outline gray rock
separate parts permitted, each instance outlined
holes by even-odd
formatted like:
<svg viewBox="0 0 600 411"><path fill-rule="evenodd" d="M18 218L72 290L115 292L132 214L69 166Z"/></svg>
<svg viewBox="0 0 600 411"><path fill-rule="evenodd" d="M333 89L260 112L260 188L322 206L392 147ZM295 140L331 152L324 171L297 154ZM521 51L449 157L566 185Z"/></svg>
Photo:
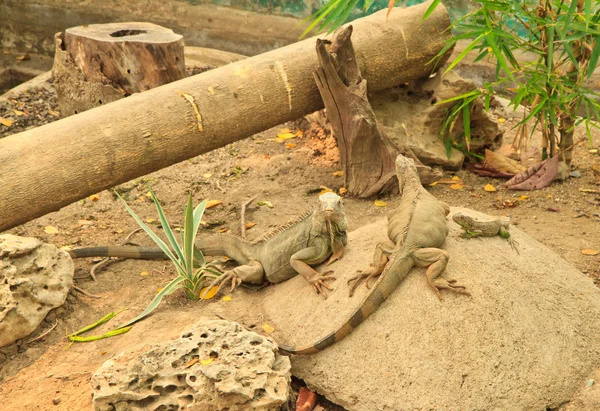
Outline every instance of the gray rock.
<svg viewBox="0 0 600 411"><path fill-rule="evenodd" d="M455 279L470 290L472 297L443 293L445 300L441 302L427 286L422 268L415 268L377 311L340 342L315 355L292 357L293 374L305 381L309 387L350 411L434 409L447 410L537 410L556 407L570 398L600 364L600 292L593 282L552 251L515 227L510 227L511 236L518 244L520 255L512 250L508 242L500 237L469 239L460 238L460 227L448 218L450 232L444 246L451 256L445 277ZM342 324L361 302L368 290L362 285L353 298L348 297L347 279L368 266L376 243L386 237L386 224L385 220L349 232L347 251L343 259L329 266L337 277L333 291L325 301L299 276L267 289L264 301L265 320L275 328L275 341L300 347L314 342ZM454 207L452 212L479 213Z"/></svg>
<svg viewBox="0 0 600 411"><path fill-rule="evenodd" d="M179 339L156 344L145 350L141 355L133 351L125 352L104 363L92 377L94 409L98 411L109 410L138 410L187 409L200 411L237 410L276 410L287 401L291 376L289 359L278 354L276 344L269 339L244 329L237 323L227 321L203 319L183 333ZM202 361L212 361L203 365Z"/></svg>
<svg viewBox="0 0 600 411"><path fill-rule="evenodd" d="M0 348L25 337L32 333L44 319L49 311L64 304L68 293L73 284L73 263L67 253L59 250L53 245L43 243L37 239L4 234L0 236Z"/></svg>

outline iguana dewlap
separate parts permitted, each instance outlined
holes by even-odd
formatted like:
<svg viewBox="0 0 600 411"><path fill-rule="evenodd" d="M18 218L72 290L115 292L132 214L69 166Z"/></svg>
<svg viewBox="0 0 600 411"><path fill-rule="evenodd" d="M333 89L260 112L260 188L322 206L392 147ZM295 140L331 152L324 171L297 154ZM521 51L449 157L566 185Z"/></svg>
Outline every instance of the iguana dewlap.
<svg viewBox="0 0 600 411"><path fill-rule="evenodd" d="M351 293L361 281L380 276L371 292L364 298L350 317L337 329L315 343L302 348L287 346L279 346L284 353L295 354L305 354L316 353L341 340L356 328L371 314L376 311L381 304L397 287L415 265L427 268L426 275L427 284L442 299L440 290L445 289L458 293L469 295L462 286L456 284L454 280L445 280L439 276L445 271L449 257L448 253L440 248L445 241L448 232L447 217L450 207L439 201L422 187L413 160L399 155L396 159L396 173L398 178L401 200L399 206L388 214L388 240L379 244L376 248L373 267L354 278Z"/></svg>
<svg viewBox="0 0 600 411"><path fill-rule="evenodd" d="M196 247L206 255L213 256L226 256L236 261L240 265L226 272L216 284L222 284L230 279L233 285L240 282L255 284L261 284L265 282L278 283L286 280L299 273L313 286L318 293L324 293L323 287L328 288L323 281L334 278L326 273L320 274L310 267L326 260L331 256L329 263L342 257L346 243L347 220L344 212L342 199L334 193L329 192L319 196L316 208L307 212L270 232L257 241L252 242L230 235L218 235L202 237L196 240ZM68 251L72 258L99 256L106 257L119 257L139 259L157 259L166 257L160 248L148 247L114 246L116 247L96 247L76 249Z"/></svg>

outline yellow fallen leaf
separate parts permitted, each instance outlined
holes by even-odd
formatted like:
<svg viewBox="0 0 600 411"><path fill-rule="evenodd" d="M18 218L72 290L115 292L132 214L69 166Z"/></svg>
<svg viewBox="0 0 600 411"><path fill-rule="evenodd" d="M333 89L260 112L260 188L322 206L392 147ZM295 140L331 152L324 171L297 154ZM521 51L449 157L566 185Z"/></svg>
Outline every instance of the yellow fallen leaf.
<svg viewBox="0 0 600 411"><path fill-rule="evenodd" d="M333 176L338 177L342 177L344 175L344 171L342 170L338 171L333 172Z"/></svg>
<svg viewBox="0 0 600 411"><path fill-rule="evenodd" d="M227 295L223 297L222 297L221 301L227 302L232 300L231 296Z"/></svg>
<svg viewBox="0 0 600 411"><path fill-rule="evenodd" d="M211 299L214 297L217 291L218 287L217 286L213 286L208 292L204 298L200 298L206 300ZM203 287L200 292L200 296L202 296L208 287Z"/></svg>
<svg viewBox="0 0 600 411"><path fill-rule="evenodd" d="M584 249L580 252L584 255L594 256L599 254L600 253L598 250L592 249Z"/></svg>
<svg viewBox="0 0 600 411"><path fill-rule="evenodd" d="M44 228L44 232L48 234L57 234L59 232L58 228L57 228L53 226L47 226L45 227Z"/></svg>
<svg viewBox="0 0 600 411"><path fill-rule="evenodd" d="M347 193L347 189L345 187L341 187L339 190L339 194L342 195Z"/></svg>
<svg viewBox="0 0 600 411"><path fill-rule="evenodd" d="M212 177L213 174L211 173L206 173L202 175L204 176L203 177L207 179L210 179L208 178Z"/></svg>
<svg viewBox="0 0 600 411"><path fill-rule="evenodd" d="M262 327L265 332L270 333L274 332L275 330L272 326L264 322Z"/></svg>
<svg viewBox="0 0 600 411"><path fill-rule="evenodd" d="M387 206L387 202L380 200L375 200L373 204L376 207L385 207Z"/></svg>
<svg viewBox="0 0 600 411"><path fill-rule="evenodd" d="M596 154L598 153L598 149L590 149L589 152L591 154Z"/></svg>
<svg viewBox="0 0 600 411"><path fill-rule="evenodd" d="M216 231L219 233L224 233L230 230L228 229L230 228L224 227L226 228L222 228Z"/></svg>
<svg viewBox="0 0 600 411"><path fill-rule="evenodd" d="M161 287L157 288L157 293L160 293L163 289L164 288Z"/></svg>
<svg viewBox="0 0 600 411"><path fill-rule="evenodd" d="M504 123L506 120L503 118L498 118L498 123Z"/></svg>
<svg viewBox="0 0 600 411"><path fill-rule="evenodd" d="M461 184L453 184L449 186L450 189L457 190L461 190L463 189L463 185Z"/></svg>
<svg viewBox="0 0 600 411"><path fill-rule="evenodd" d="M214 86L210 86L206 89L208 90L210 94L215 94L216 90Z"/></svg>
<svg viewBox="0 0 600 411"><path fill-rule="evenodd" d="M13 109L14 114L18 116L22 116L26 114L25 113L19 110Z"/></svg>
<svg viewBox="0 0 600 411"><path fill-rule="evenodd" d="M189 368L200 361L198 357L196 357L186 363L184 366L185 369Z"/></svg>
<svg viewBox="0 0 600 411"><path fill-rule="evenodd" d="M99 200L99 198L100 198L98 194L93 194L88 197L89 201L95 202Z"/></svg>
<svg viewBox="0 0 600 411"><path fill-rule="evenodd" d="M433 182L428 185L432 187L435 186L440 182L438 181L434 182Z"/></svg>
<svg viewBox="0 0 600 411"><path fill-rule="evenodd" d="M522 195L517 198L521 201L527 200L529 197L526 195Z"/></svg>
<svg viewBox="0 0 600 411"><path fill-rule="evenodd" d="M148 276L149 274L149 272L145 271L143 271L139 274L142 276Z"/></svg>
<svg viewBox="0 0 600 411"><path fill-rule="evenodd" d="M209 200L206 205L206 209L212 208L223 203L222 202L221 200Z"/></svg>
<svg viewBox="0 0 600 411"><path fill-rule="evenodd" d="M285 146L286 148L291 149L295 147L297 145L293 143L287 143Z"/></svg>
<svg viewBox="0 0 600 411"><path fill-rule="evenodd" d="M483 187L483 189L487 192L495 192L497 191L495 187L491 184L488 184Z"/></svg>
<svg viewBox="0 0 600 411"><path fill-rule="evenodd" d="M212 358L207 358L209 359L202 360L200 361L201 365L205 366L208 365L214 361L214 359Z"/></svg>
<svg viewBox="0 0 600 411"><path fill-rule="evenodd" d="M292 139L296 138L296 134L289 132L285 133L281 133L277 135L276 141L281 143L282 142L286 141L284 140Z"/></svg>
<svg viewBox="0 0 600 411"><path fill-rule="evenodd" d="M255 226L257 224L254 222L248 222L245 224L245 228L248 229L249 229Z"/></svg>
<svg viewBox="0 0 600 411"><path fill-rule="evenodd" d="M51 115L55 117L60 117L60 113L56 111L50 109L49 108L48 113Z"/></svg>
<svg viewBox="0 0 600 411"><path fill-rule="evenodd" d="M296 136L301 138L302 136L303 138L303 131L301 130L297 130L295 134Z"/></svg>
<svg viewBox="0 0 600 411"><path fill-rule="evenodd" d="M553 198L554 197L550 194L548 194L547 197L549 199ZM580 191L584 190L582 189L578 190Z"/></svg>
<svg viewBox="0 0 600 411"><path fill-rule="evenodd" d="M10 127L14 122L14 121L10 119L6 119L2 117L0 117L0 124L5 125L3 126Z"/></svg>
<svg viewBox="0 0 600 411"><path fill-rule="evenodd" d="M457 176L453 176L452 179L454 181L460 181L461 179Z"/></svg>
<svg viewBox="0 0 600 411"><path fill-rule="evenodd" d="M145 222L150 224L155 222L156 220L153 218L147 218L145 221Z"/></svg>
<svg viewBox="0 0 600 411"><path fill-rule="evenodd" d="M492 47L488 47L487 49L488 53L491 53L493 51Z"/></svg>
<svg viewBox="0 0 600 411"><path fill-rule="evenodd" d="M267 206L269 208L274 208L273 204L271 202L267 201L259 201L255 204L262 206Z"/></svg>
<svg viewBox="0 0 600 411"><path fill-rule="evenodd" d="M105 355L108 353L105 351L100 352L101 355Z"/></svg>
<svg viewBox="0 0 600 411"><path fill-rule="evenodd" d="M145 197L150 198L152 197L152 195L151 191L148 191L145 195Z"/></svg>

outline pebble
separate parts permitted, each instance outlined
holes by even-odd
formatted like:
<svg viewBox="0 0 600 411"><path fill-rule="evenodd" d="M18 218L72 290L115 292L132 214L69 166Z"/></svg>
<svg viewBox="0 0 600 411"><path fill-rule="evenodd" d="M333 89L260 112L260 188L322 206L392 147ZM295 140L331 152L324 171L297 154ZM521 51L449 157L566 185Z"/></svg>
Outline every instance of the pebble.
<svg viewBox="0 0 600 411"><path fill-rule="evenodd" d="M54 405L56 405L60 404L61 400L59 397L55 397L52 401Z"/></svg>

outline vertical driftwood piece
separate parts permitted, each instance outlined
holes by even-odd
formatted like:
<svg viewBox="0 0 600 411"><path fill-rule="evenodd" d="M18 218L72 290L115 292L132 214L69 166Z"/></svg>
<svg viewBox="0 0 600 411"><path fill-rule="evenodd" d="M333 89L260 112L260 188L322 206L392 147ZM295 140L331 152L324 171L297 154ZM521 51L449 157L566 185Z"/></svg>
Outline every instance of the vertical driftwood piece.
<svg viewBox="0 0 600 411"><path fill-rule="evenodd" d="M391 142L380 130L377 124L375 115L367 98L367 81L361 77L351 40L352 26L349 25L335 33L330 46L326 47L327 41L318 39L316 48L320 67L313 73L319 90L340 151L340 158L345 174L345 185L349 194L363 198L387 191L394 186L394 161L398 152Z"/></svg>

